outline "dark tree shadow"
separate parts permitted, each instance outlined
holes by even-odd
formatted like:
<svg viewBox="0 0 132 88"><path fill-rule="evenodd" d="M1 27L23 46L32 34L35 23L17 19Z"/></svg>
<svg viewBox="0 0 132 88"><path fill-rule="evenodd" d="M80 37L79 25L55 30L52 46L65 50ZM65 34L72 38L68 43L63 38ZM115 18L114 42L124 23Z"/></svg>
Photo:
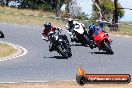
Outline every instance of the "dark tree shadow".
<svg viewBox="0 0 132 88"><path fill-rule="evenodd" d="M54 56L52 57L43 57L46 58L50 58L61 59L69 59L62 56Z"/></svg>

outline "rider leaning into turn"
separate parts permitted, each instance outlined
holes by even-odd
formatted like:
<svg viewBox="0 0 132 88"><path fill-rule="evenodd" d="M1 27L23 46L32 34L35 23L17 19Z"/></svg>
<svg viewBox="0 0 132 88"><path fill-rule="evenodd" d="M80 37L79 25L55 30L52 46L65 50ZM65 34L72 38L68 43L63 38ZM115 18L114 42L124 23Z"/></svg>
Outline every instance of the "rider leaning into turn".
<svg viewBox="0 0 132 88"><path fill-rule="evenodd" d="M58 28L52 26L50 22L46 22L44 25L44 29L42 35L44 36L42 38L44 39L42 40L49 41L48 36L50 34L55 33L56 30L61 30L58 26ZM54 50L51 43L50 43L49 47L49 51L52 52Z"/></svg>
<svg viewBox="0 0 132 88"><path fill-rule="evenodd" d="M75 25L79 25L83 28L86 33L87 31L85 29L85 25L82 23L76 22L78 21L73 21L73 19L71 18L69 18L67 24L66 25L66 29L67 29L69 34L71 38L71 41L74 42L74 30L73 30Z"/></svg>
<svg viewBox="0 0 132 88"><path fill-rule="evenodd" d="M93 49L94 45L93 36L93 34L99 31L105 32L108 36L108 33L103 29L104 25L103 27L104 24L102 22L100 23L99 21L99 27L96 27L96 25L94 23L90 25L89 24L89 29L88 33L89 33L90 44L90 48Z"/></svg>

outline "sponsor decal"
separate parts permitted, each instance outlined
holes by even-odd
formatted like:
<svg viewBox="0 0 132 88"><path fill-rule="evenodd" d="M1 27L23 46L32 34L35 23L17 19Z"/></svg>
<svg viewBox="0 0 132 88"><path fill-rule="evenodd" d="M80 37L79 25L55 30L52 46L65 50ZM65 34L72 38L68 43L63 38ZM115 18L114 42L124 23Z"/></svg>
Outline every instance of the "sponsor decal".
<svg viewBox="0 0 132 88"><path fill-rule="evenodd" d="M130 83L131 81L131 76L128 74L87 74L83 68L81 67L79 67L78 70L78 72L76 76L76 80L78 84L82 85L86 83Z"/></svg>

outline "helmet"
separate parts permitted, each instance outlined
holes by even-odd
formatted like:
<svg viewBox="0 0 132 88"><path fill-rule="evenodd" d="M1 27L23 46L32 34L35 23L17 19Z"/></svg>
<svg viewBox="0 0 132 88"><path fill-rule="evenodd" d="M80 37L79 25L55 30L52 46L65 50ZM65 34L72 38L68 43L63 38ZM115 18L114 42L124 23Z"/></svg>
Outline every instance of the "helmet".
<svg viewBox="0 0 132 88"><path fill-rule="evenodd" d="M91 24L90 26L89 24L89 29L91 30L95 30L96 28L95 24Z"/></svg>
<svg viewBox="0 0 132 88"><path fill-rule="evenodd" d="M71 25L73 25L73 19L71 18L68 19L68 24Z"/></svg>
<svg viewBox="0 0 132 88"><path fill-rule="evenodd" d="M74 26L75 25L76 25L80 24L76 21L73 21Z"/></svg>
<svg viewBox="0 0 132 88"><path fill-rule="evenodd" d="M51 27L51 23L50 22L46 22L44 25L45 29L50 29Z"/></svg>

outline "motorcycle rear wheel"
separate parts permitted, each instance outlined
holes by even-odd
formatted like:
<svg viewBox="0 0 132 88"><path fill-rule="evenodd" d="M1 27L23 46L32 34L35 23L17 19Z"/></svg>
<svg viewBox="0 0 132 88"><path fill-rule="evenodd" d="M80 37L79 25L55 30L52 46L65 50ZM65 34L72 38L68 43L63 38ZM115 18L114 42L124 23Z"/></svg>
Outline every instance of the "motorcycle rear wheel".
<svg viewBox="0 0 132 88"><path fill-rule="evenodd" d="M107 42L104 42L104 46L106 47L106 52L109 54L113 54L114 53L110 46L111 45Z"/></svg>

